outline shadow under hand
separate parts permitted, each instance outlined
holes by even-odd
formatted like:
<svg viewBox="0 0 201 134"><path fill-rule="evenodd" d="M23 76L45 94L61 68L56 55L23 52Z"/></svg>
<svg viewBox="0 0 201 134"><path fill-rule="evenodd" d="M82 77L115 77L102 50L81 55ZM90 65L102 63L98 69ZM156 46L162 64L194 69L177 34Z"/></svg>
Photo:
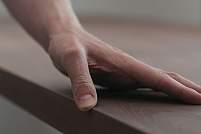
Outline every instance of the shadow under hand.
<svg viewBox="0 0 201 134"><path fill-rule="evenodd" d="M147 88L129 89L123 89L117 88L119 89L113 88L104 88L96 85L97 93L99 100L107 100L128 102L145 103L151 103L176 104L186 104L164 93ZM59 92L64 94L70 97L71 98L73 98L72 92L70 88L66 89L67 88L59 88Z"/></svg>
<svg viewBox="0 0 201 134"><path fill-rule="evenodd" d="M172 97L167 95L167 94L147 88L142 88L130 90L118 89L106 89L98 87L97 90L98 97L101 99L116 100L120 101L135 102L145 102L150 103L150 102L154 103L158 103L175 104L185 104L180 101Z"/></svg>

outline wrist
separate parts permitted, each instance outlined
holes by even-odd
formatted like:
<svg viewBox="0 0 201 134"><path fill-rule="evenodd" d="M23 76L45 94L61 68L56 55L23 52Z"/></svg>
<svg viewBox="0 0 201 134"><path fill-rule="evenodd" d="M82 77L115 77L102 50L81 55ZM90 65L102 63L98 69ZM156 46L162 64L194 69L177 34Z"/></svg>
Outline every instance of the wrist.
<svg viewBox="0 0 201 134"><path fill-rule="evenodd" d="M75 17L71 17L69 19L69 17L67 18L63 17L62 20L60 20L56 18L51 18L48 22L48 26L47 28L49 36L55 35L62 34L66 32L71 31L75 29L82 29L82 27L77 18L76 19L76 15Z"/></svg>

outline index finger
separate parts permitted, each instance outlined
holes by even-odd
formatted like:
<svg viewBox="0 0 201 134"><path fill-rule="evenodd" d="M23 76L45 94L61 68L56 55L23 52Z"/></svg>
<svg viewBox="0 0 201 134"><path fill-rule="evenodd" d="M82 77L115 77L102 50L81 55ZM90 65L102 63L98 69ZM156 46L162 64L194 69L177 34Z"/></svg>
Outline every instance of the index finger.
<svg viewBox="0 0 201 134"><path fill-rule="evenodd" d="M160 70L150 66L140 61L139 61L132 57L124 54L125 55L121 55L122 60L120 63L121 68L129 75L143 84L147 87L155 88L159 90L175 97L185 102L196 104L201 104L201 94L199 93L195 90L191 88L186 86L172 78L168 75L160 71Z"/></svg>

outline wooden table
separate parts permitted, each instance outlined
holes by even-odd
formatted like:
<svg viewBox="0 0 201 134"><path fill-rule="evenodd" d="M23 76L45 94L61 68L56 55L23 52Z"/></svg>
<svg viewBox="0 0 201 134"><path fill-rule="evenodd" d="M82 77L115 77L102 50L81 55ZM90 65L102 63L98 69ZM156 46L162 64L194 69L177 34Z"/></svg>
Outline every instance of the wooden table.
<svg viewBox="0 0 201 134"><path fill-rule="evenodd" d="M98 90L99 98L98 105L92 111L83 113L77 110L72 99L69 79L59 73L53 66L49 58L41 48L32 40L12 21L5 20L0 23L0 78L0 93L4 95L24 109L49 124L63 133L72 134L88 134L92 133L97 134L142 134L146 133L151 134L201 134L201 106L195 105L187 105L180 103L161 93L147 92L137 93L133 91L126 92L122 92L106 90ZM171 71L178 72L198 83L201 84L201 29L195 29L170 26L162 26L141 24L104 22L94 21L83 23L88 30L104 40L126 51L135 57L152 65Z"/></svg>

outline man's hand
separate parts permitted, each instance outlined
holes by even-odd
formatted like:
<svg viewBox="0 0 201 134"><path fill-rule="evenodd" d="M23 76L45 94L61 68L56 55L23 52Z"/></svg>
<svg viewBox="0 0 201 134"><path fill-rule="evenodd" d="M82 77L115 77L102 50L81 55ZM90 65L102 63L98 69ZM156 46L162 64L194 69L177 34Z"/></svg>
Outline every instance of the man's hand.
<svg viewBox="0 0 201 134"><path fill-rule="evenodd" d="M63 73L69 76L72 83L74 99L79 109L83 111L87 111L95 106L97 102L97 97L96 90L93 84L97 84L102 86L109 87L123 88L130 87L134 89L144 87L155 89L166 93L174 97L187 103L196 104L201 104L201 87L198 85L175 73L163 71L163 70L155 68L144 63L132 57L118 49L113 47L102 41L98 39L86 31L78 28L79 29L72 29L64 33L51 36L50 44L48 51L56 67Z"/></svg>
<svg viewBox="0 0 201 134"><path fill-rule="evenodd" d="M108 87L131 87L135 89L141 87L147 87L167 93L185 102L195 104L201 104L201 87L177 74L164 71L150 66L132 57L118 49L114 48L85 31L82 27L73 11L69 0L3 0L3 1L11 13L31 36L49 53L56 67L62 72L70 77L72 83L74 98L76 103L80 110L86 111L94 107L97 102L97 96L94 83L100 85Z"/></svg>

